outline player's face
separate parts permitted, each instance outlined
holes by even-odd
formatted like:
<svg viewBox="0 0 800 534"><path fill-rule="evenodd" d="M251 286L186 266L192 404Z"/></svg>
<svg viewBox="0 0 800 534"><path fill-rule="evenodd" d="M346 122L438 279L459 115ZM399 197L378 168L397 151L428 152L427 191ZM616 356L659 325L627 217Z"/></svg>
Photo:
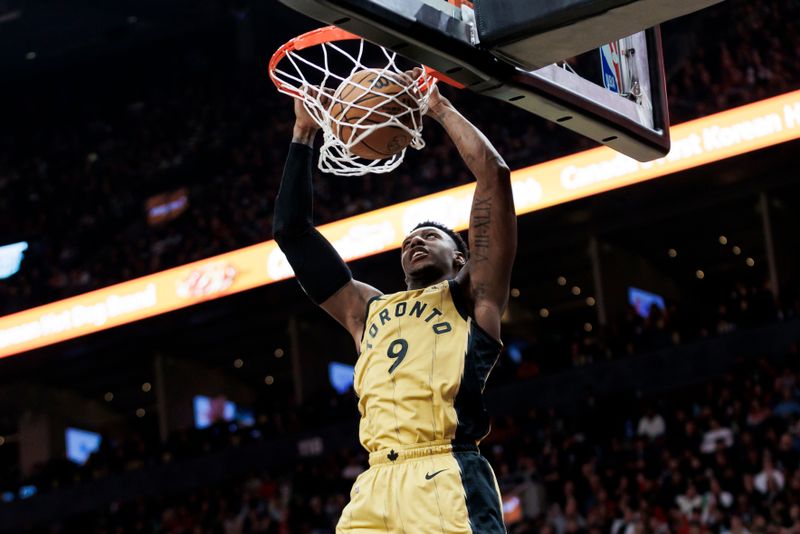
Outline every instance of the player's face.
<svg viewBox="0 0 800 534"><path fill-rule="evenodd" d="M453 271L457 271L459 266L463 264L463 255L459 252L455 243L451 237L440 229L433 227L421 227L409 234L403 242L401 252L401 261L403 269L407 277L416 277L424 273L437 274L433 278L447 274Z"/></svg>

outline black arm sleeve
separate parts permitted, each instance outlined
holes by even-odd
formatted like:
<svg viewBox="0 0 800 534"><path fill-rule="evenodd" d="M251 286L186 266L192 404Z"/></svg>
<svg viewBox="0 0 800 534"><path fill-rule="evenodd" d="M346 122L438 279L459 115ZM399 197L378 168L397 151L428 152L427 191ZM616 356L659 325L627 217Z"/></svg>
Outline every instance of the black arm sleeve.
<svg viewBox="0 0 800 534"><path fill-rule="evenodd" d="M334 248L313 226L312 147L299 143L291 143L274 209L273 236L290 263L301 286L313 301L318 304L322 303L352 279L351 272Z"/></svg>

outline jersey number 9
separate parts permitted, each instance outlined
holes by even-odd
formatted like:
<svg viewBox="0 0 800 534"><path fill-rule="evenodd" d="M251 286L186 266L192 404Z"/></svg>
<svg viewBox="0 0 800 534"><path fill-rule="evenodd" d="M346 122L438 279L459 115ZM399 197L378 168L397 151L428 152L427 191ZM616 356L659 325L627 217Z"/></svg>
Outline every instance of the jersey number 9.
<svg viewBox="0 0 800 534"><path fill-rule="evenodd" d="M388 371L390 374L394 371L398 365L402 362L406 355L408 350L408 342L402 338L398 338L390 344L387 350L387 356L392 359L395 359Z"/></svg>

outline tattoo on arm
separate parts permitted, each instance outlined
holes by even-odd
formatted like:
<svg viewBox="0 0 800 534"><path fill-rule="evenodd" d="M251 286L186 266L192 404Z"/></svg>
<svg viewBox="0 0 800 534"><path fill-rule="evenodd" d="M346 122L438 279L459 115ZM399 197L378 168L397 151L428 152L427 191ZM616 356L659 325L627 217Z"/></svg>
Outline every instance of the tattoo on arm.
<svg viewBox="0 0 800 534"><path fill-rule="evenodd" d="M471 289L472 291L472 296L475 301L481 301L488 291L487 284L483 282L478 282L473 284Z"/></svg>
<svg viewBox="0 0 800 534"><path fill-rule="evenodd" d="M470 232L473 234L472 241L473 248L472 253L472 260L479 264L489 259L488 255L490 243L491 215L492 197L487 197L483 198L475 197L472 212L472 218Z"/></svg>

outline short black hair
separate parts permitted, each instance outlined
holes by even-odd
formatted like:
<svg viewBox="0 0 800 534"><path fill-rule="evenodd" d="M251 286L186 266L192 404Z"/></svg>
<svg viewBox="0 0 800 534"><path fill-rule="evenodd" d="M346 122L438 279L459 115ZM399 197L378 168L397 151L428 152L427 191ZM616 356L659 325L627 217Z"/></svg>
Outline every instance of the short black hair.
<svg viewBox="0 0 800 534"><path fill-rule="evenodd" d="M425 221L416 225L411 231L412 232L422 227L434 227L446 233L455 243L459 252L463 254L465 260L469 259L469 250L467 245L459 233L456 232L452 229L440 223L433 221Z"/></svg>

